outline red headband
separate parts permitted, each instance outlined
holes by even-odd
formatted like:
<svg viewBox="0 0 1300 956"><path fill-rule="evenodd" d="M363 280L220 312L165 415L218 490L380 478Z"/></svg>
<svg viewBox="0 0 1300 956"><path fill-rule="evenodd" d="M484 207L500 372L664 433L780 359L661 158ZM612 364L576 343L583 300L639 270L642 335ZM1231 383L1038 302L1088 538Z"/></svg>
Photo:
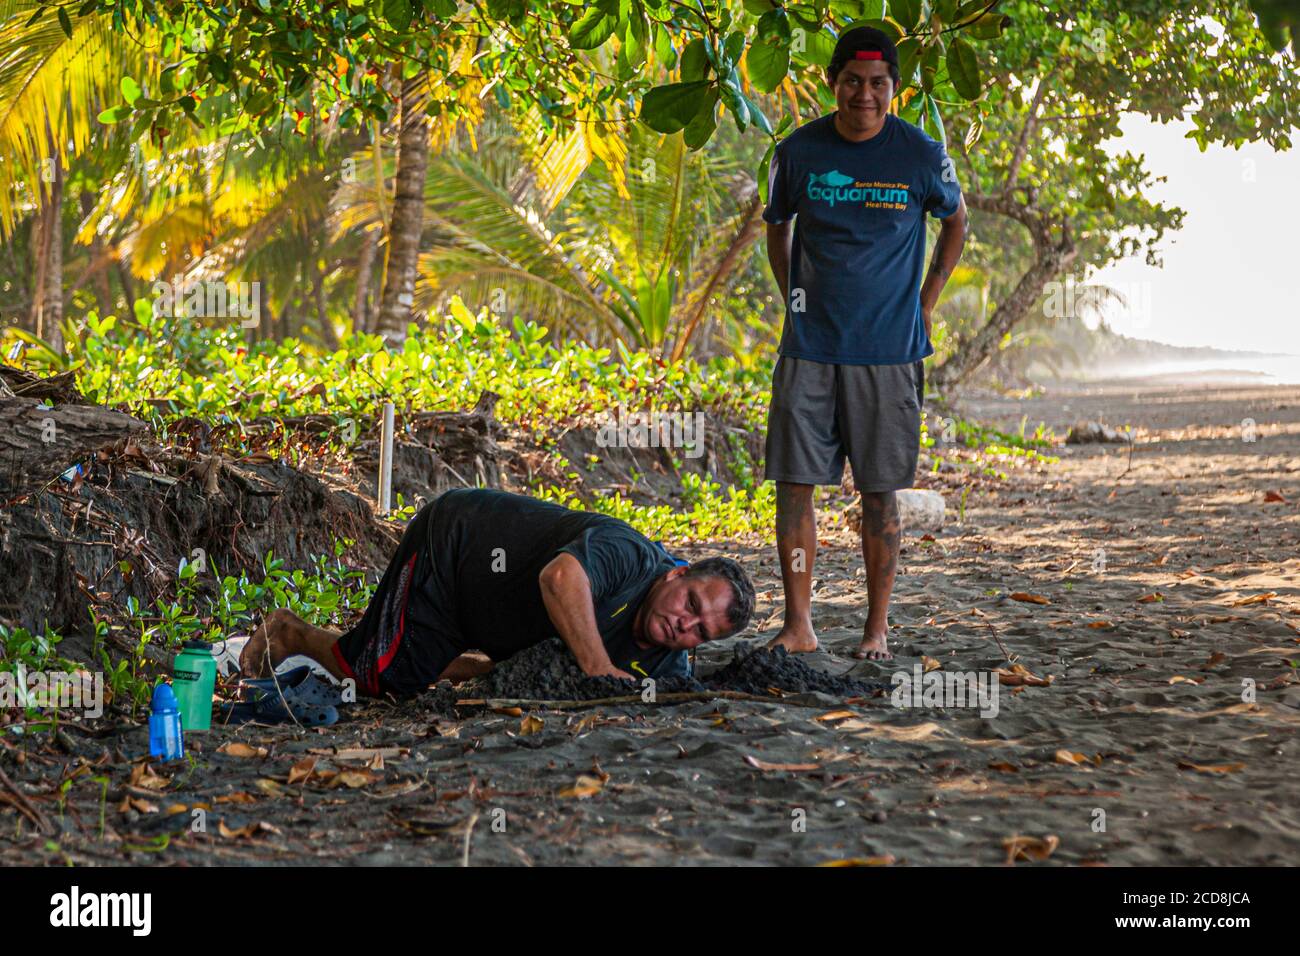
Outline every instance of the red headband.
<svg viewBox="0 0 1300 956"><path fill-rule="evenodd" d="M883 55L882 51L876 50L859 50L854 53L854 58L858 60L879 60L883 59Z"/></svg>

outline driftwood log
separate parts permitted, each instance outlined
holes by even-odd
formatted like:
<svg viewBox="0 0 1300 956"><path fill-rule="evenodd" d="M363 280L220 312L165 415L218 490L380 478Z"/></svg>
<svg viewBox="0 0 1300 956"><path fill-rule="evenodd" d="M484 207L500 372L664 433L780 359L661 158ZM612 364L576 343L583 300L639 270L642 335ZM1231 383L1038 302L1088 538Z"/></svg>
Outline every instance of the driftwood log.
<svg viewBox="0 0 1300 956"><path fill-rule="evenodd" d="M21 369L5 365L0 365L0 398L24 398L63 404L86 404L76 387L75 380L75 371L69 371L43 378Z"/></svg>
<svg viewBox="0 0 1300 956"><path fill-rule="evenodd" d="M148 426L127 414L95 406L79 405L57 405L50 407L25 397L0 399L0 500L21 496L44 486L74 465L86 459L102 448L144 431Z"/></svg>

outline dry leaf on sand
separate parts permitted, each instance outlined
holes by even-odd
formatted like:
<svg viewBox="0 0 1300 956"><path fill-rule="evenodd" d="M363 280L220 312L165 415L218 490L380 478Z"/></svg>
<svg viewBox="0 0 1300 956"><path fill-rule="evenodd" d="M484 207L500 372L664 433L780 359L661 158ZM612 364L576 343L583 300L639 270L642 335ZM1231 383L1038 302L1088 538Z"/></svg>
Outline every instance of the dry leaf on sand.
<svg viewBox="0 0 1300 956"><path fill-rule="evenodd" d="M812 771L822 769L818 763L773 763L761 760L750 755L744 755L744 762L761 771L769 772L776 771Z"/></svg>
<svg viewBox="0 0 1300 956"><path fill-rule="evenodd" d="M224 744L217 749L217 753L222 753L230 756L243 758L266 757L269 752L267 748L259 746L255 747L239 741L232 741Z"/></svg>
<svg viewBox="0 0 1300 956"><path fill-rule="evenodd" d="M157 774L147 762L143 762L133 767L130 780L131 785L144 789L157 791L165 788L171 781L170 777Z"/></svg>
<svg viewBox="0 0 1300 956"><path fill-rule="evenodd" d="M538 734L542 731L544 724L543 720L533 715L528 715L521 720L520 733L525 736Z"/></svg>
<svg viewBox="0 0 1300 956"><path fill-rule="evenodd" d="M1012 864L1019 860L1038 862L1045 860L1052 855L1059 845L1059 838L1055 835L1048 835L1042 838L1016 835L1003 840L1002 845L1007 854L1005 863Z"/></svg>
<svg viewBox="0 0 1300 956"><path fill-rule="evenodd" d="M271 824L261 821L235 829L228 827L223 819L219 823L219 832L222 837L230 839L249 839L261 833L269 833L280 834L280 830Z"/></svg>
<svg viewBox="0 0 1300 956"><path fill-rule="evenodd" d="M1049 605L1051 602L1046 596L1024 592L1013 592L1008 596L1013 600L1041 605Z"/></svg>
<svg viewBox="0 0 1300 956"><path fill-rule="evenodd" d="M240 791L227 794L220 795L215 798L214 802L218 804L226 803L249 804L257 802L257 797L250 793L245 791Z"/></svg>
<svg viewBox="0 0 1300 956"><path fill-rule="evenodd" d="M580 774L573 785L559 791L556 796L563 797L583 799L594 795L603 789L604 783L600 778L586 774Z"/></svg>
<svg viewBox="0 0 1300 956"><path fill-rule="evenodd" d="M318 757L314 756L310 756L295 763L290 769L288 776L288 784L292 785L301 782L309 780L315 771L316 765L318 761Z"/></svg>
<svg viewBox="0 0 1300 956"><path fill-rule="evenodd" d="M118 808L119 812L125 813L133 809L139 813L156 813L160 810L157 805L142 798L126 795Z"/></svg>
<svg viewBox="0 0 1300 956"><path fill-rule="evenodd" d="M998 675L1000 684L1006 686L1026 686L1043 687L1050 686L1054 679L1054 675L1049 675L1045 678L1041 678L1035 675L1022 665L1017 663L1008 669L997 668L993 671Z"/></svg>
<svg viewBox="0 0 1300 956"><path fill-rule="evenodd" d="M856 867L891 866L896 862L896 858L891 854L879 856L847 858L827 861L817 864L820 867Z"/></svg>
<svg viewBox="0 0 1300 956"><path fill-rule="evenodd" d="M1225 774L1243 770L1247 765L1243 762L1237 762L1213 765L1203 765L1183 760L1179 760L1178 765L1179 769L1196 771L1202 773Z"/></svg>
<svg viewBox="0 0 1300 956"><path fill-rule="evenodd" d="M1090 757L1085 754L1064 749L1060 749L1056 751L1054 756L1055 762L1070 765L1080 765L1089 764L1100 765L1102 759L1100 753Z"/></svg>

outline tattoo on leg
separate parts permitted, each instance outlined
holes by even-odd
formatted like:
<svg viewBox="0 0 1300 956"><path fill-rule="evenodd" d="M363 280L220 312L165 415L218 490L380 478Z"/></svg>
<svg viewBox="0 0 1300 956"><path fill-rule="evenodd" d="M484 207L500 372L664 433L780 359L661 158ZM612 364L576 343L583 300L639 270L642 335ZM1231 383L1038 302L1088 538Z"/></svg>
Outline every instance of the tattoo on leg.
<svg viewBox="0 0 1300 956"><path fill-rule="evenodd" d="M896 570L901 532L899 512L895 493L891 491L879 493L863 493L861 497L863 510L864 550L867 537L883 543L887 550L886 573L892 576Z"/></svg>

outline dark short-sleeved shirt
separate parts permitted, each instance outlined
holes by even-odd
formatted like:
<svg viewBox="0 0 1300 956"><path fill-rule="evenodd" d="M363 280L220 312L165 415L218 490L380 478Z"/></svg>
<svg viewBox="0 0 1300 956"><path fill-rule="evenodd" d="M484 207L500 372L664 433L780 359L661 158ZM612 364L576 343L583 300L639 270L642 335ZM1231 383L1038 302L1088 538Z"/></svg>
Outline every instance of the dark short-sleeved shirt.
<svg viewBox="0 0 1300 956"><path fill-rule="evenodd" d="M545 608L539 578L542 569L560 553L569 553L581 563L590 581L597 627L613 664L637 676L664 677L689 673L686 651L639 647L632 634L635 614L655 581L678 563L666 550L619 519L596 513L576 511L525 496L489 489L459 489L446 492L433 505L428 541L434 571L428 584L431 597L443 612L446 636L460 650L478 649L497 662L559 634Z"/></svg>
<svg viewBox="0 0 1300 956"><path fill-rule="evenodd" d="M920 290L925 262L925 212L942 219L956 213L962 193L942 145L911 124L888 113L881 131L869 140L855 143L845 139L835 130L833 113L803 125L777 146L772 163L764 221L775 224L795 219L786 315L779 351L783 355L832 364L898 364L914 362L933 353L921 316Z"/></svg>

